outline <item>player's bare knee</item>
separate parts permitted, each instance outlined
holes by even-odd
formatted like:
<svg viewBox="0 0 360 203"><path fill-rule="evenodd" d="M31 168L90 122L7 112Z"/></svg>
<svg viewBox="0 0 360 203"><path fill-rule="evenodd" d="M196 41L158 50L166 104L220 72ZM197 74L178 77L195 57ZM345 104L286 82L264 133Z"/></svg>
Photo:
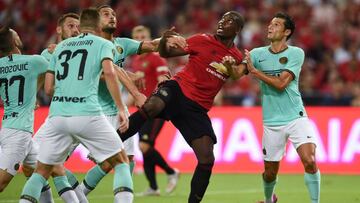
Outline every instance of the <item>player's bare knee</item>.
<svg viewBox="0 0 360 203"><path fill-rule="evenodd" d="M52 177L62 176L66 175L65 168L63 165L57 165L53 167L51 174Z"/></svg>
<svg viewBox="0 0 360 203"><path fill-rule="evenodd" d="M265 170L263 174L263 177L266 182L271 182L275 180L276 180L277 175L278 171L278 167L277 167L274 165L264 164L266 165Z"/></svg>
<svg viewBox="0 0 360 203"><path fill-rule="evenodd" d="M125 152L123 151L120 152L111 157L106 160L111 166L113 168L118 164L125 163L129 164L129 160Z"/></svg>
<svg viewBox="0 0 360 203"><path fill-rule="evenodd" d="M274 182L272 181L276 180L277 176L277 171L273 170L269 169L271 170L265 170L263 174L263 179L267 182Z"/></svg>
<svg viewBox="0 0 360 203"><path fill-rule="evenodd" d="M309 173L314 173L318 170L317 169L315 158L311 157L303 159L303 164L306 172Z"/></svg>
<svg viewBox="0 0 360 203"><path fill-rule="evenodd" d="M22 167L22 171L23 171L25 177L30 177L34 171L34 168L32 167L27 165L23 165Z"/></svg>
<svg viewBox="0 0 360 203"><path fill-rule="evenodd" d="M112 170L112 166L109 162L105 161L100 164L100 168L106 173L108 173Z"/></svg>
<svg viewBox="0 0 360 203"><path fill-rule="evenodd" d="M35 172L41 175L46 179L48 179L53 172L54 166L52 165L42 164L44 163L38 162L37 167L35 170Z"/></svg>

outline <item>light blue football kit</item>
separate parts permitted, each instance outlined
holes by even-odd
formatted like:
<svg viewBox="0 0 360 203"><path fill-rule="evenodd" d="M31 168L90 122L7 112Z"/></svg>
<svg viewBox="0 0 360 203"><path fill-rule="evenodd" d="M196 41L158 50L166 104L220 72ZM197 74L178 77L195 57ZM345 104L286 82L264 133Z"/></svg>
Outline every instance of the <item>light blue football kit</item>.
<svg viewBox="0 0 360 203"><path fill-rule="evenodd" d="M0 58L0 93L4 108L4 114L2 120L2 125L0 133L0 145L2 150L0 154L0 168L6 171L12 175L16 174L19 167L22 162L29 166L35 167L37 151L32 141L33 126L34 120L34 111L36 99L37 87L37 79L40 74L45 72L48 66L48 62L41 56L37 55L25 55L14 54Z"/></svg>
<svg viewBox="0 0 360 203"><path fill-rule="evenodd" d="M285 153L285 149L288 138L296 149L303 144L308 143L316 144L315 139L315 132L308 118L304 107L299 89L299 78L305 55L303 49L293 46L288 46L288 48L278 53L272 53L270 46L255 48L250 52L251 60L256 68L267 75L278 77L284 71L289 72L294 78L282 92L260 80L262 106L263 112L264 133L262 139L264 160L277 162L281 160ZM308 189L312 203L318 203L320 199L320 172L319 170L314 174L305 173L304 177L306 185ZM265 202L272 202L272 197L277 180L269 183L264 181Z"/></svg>
<svg viewBox="0 0 360 203"><path fill-rule="evenodd" d="M123 145L115 130L105 118L98 100L98 93L99 81L102 70L102 64L103 60L113 60L115 52L114 45L107 40L92 34L85 33L78 36L67 39L58 44L51 58L49 71L53 73L55 81L54 93L50 107L49 118L45 123L40 134L45 137L40 146L40 153L38 160L43 163L51 165L62 164L65 160L69 150L75 139L81 142L91 153L98 162L102 162L108 158L118 153L123 149ZM123 163L115 166L114 187L114 193L116 198L118 193L132 192L132 185L131 176L128 164ZM38 199L38 195L30 190L31 186L27 184L23 191L23 196L29 196ZM36 175L31 180L31 184L39 183L43 180ZM116 179L123 179L130 180L130 184L122 185L124 181L119 181ZM123 188L128 188L124 192ZM125 168L129 170L122 170Z"/></svg>

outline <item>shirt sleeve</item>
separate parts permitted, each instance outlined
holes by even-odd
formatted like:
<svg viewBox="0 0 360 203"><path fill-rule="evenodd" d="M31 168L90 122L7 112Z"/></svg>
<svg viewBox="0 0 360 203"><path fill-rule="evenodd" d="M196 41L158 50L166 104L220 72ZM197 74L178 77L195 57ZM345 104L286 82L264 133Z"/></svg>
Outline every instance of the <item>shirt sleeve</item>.
<svg viewBox="0 0 360 203"><path fill-rule="evenodd" d="M47 61L50 61L52 56L51 52L50 54L48 50L49 49L44 49L41 53L40 55L44 57Z"/></svg>
<svg viewBox="0 0 360 203"><path fill-rule="evenodd" d="M131 56L129 55L134 55L141 52L140 51L141 47L140 48L141 43L140 41L132 40L134 39L125 38L121 38L122 44L124 47L124 57Z"/></svg>
<svg viewBox="0 0 360 203"><path fill-rule="evenodd" d="M46 72L46 70L47 70L49 66L49 62L42 56L38 55L34 55L33 57L32 64L33 62L34 72L35 73L38 75L42 73Z"/></svg>
<svg viewBox="0 0 360 203"><path fill-rule="evenodd" d="M258 59L258 55L259 51L256 49L254 49L250 51L250 57L253 64L255 68L261 70L261 67L259 66Z"/></svg>
<svg viewBox="0 0 360 203"><path fill-rule="evenodd" d="M301 72L301 68L303 64L305 56L305 54L303 50L299 48L296 48L293 53L289 54L288 59L287 66L286 64L285 69L289 71L293 74L294 78L299 78L300 72Z"/></svg>
<svg viewBox="0 0 360 203"><path fill-rule="evenodd" d="M113 61L115 53L115 48L113 44L109 41L105 41L101 47L99 54L100 54L100 60L101 62L106 59L109 59Z"/></svg>

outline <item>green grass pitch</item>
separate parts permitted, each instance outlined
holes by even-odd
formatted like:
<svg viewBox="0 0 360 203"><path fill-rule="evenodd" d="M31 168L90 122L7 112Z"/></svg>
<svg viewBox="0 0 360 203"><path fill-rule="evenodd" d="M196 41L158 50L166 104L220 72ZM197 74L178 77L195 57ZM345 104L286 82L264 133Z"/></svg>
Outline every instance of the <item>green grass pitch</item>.
<svg viewBox="0 0 360 203"><path fill-rule="evenodd" d="M253 203L263 197L261 179L259 174L217 174L213 175L205 196L202 202L207 203ZM360 203L360 176L322 175L321 203ZM279 203L310 203L302 175L288 175L280 174L278 183L276 187L276 193L279 198ZM135 196L134 203L182 203L187 202L187 198L189 191L191 176L190 174L181 174L179 184L176 190L170 196L163 193L166 182L166 176L161 173L158 177L158 183L162 193L161 197L143 197ZM89 202L100 203L109 203L113 202L112 187L112 173L104 178L95 190L88 196ZM24 185L25 179L22 174L18 174L13 180L3 193L0 193L0 203L11 202L18 202L18 198ZM138 175L134 175L134 179L135 195L147 188L147 183L143 174ZM56 203L62 202L54 190L53 193ZM82 180L84 176L83 174L77 174L78 180Z"/></svg>

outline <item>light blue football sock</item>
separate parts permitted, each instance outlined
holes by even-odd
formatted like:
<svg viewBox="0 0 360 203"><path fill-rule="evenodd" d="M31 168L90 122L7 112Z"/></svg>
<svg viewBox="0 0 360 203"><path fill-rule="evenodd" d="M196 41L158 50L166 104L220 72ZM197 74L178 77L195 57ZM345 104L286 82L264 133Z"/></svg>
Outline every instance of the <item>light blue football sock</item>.
<svg viewBox="0 0 360 203"><path fill-rule="evenodd" d="M321 177L320 170L317 171L317 172L313 174L307 173L304 174L304 177L305 183L308 189L312 203L319 203L320 201L320 193Z"/></svg>
<svg viewBox="0 0 360 203"><path fill-rule="evenodd" d="M33 202L39 201L41 193L42 188L48 184L46 179L41 175L37 173L33 173L32 175L26 183L21 194L21 199L25 199L30 201Z"/></svg>
<svg viewBox="0 0 360 203"><path fill-rule="evenodd" d="M125 191L133 193L133 183L130 171L130 168L128 164L126 163L122 163L117 165L116 165L114 169L115 171L113 186L114 194Z"/></svg>

